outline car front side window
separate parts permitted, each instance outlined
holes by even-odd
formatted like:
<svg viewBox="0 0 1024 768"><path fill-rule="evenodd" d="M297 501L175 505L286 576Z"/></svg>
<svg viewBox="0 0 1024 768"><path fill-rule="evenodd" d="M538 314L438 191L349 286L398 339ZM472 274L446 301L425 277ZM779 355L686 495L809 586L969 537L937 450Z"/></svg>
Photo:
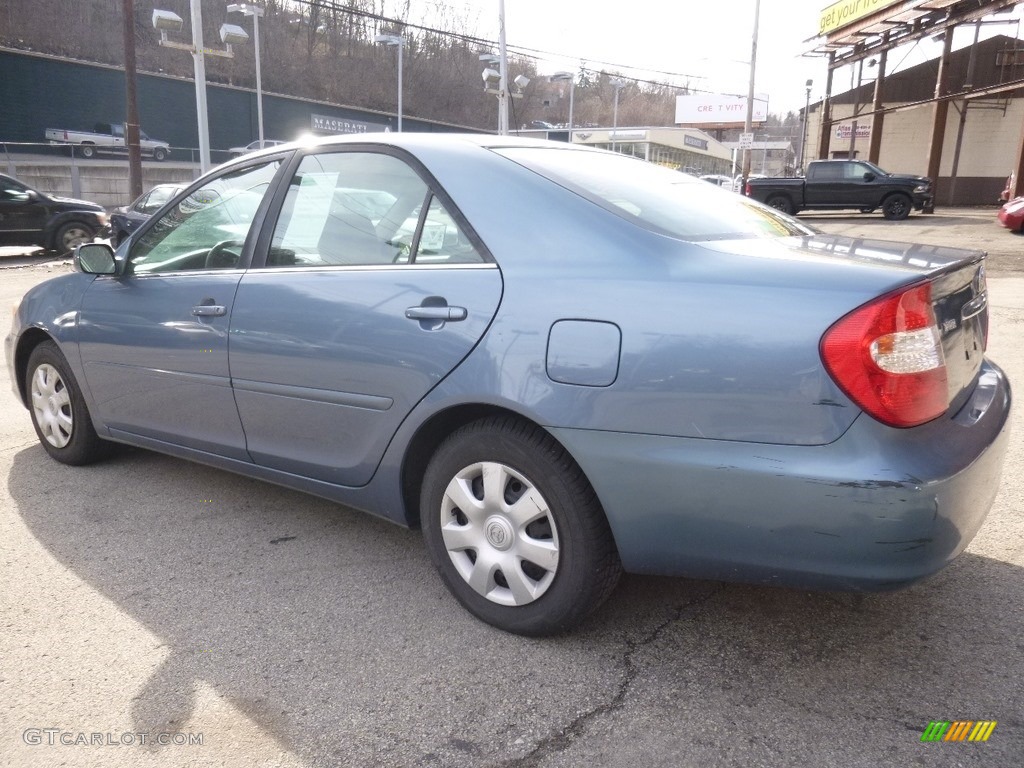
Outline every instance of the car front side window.
<svg viewBox="0 0 1024 768"><path fill-rule="evenodd" d="M239 265L243 247L260 204L280 165L280 159L233 171L211 180L182 199L159 219L135 242L128 256L127 274L143 274L235 268Z"/></svg>

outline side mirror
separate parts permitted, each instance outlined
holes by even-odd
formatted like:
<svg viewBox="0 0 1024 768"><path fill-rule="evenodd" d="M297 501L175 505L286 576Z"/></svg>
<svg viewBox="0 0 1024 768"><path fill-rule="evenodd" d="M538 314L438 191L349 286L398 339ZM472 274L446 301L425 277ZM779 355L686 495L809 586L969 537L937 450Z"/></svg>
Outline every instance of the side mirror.
<svg viewBox="0 0 1024 768"><path fill-rule="evenodd" d="M865 172L863 177L865 182L871 182L876 179L876 175L872 172Z"/></svg>
<svg viewBox="0 0 1024 768"><path fill-rule="evenodd" d="M77 269L84 273L99 275L111 275L116 274L116 264L113 251L110 246L104 243L86 243L78 246L75 251L74 262Z"/></svg>

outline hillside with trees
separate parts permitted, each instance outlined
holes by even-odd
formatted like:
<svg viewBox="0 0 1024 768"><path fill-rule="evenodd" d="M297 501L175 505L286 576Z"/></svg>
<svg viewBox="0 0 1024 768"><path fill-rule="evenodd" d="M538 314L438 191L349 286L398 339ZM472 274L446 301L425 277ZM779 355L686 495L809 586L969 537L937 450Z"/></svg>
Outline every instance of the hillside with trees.
<svg viewBox="0 0 1024 768"><path fill-rule="evenodd" d="M428 26L411 22L408 1L397 18L384 17L380 0L264 0L265 17L259 21L263 91L394 113L397 58L393 49L372 42L377 34L401 34L408 40L404 54L404 113L409 116L493 131L498 116L495 97L484 93L479 53L497 53L497 43L476 36L477 22L465 5L453 6L437 3ZM122 0L5 0L0 11L0 46L123 67ZM134 0L135 42L138 71L192 78L192 58L180 51L160 47L150 20L155 7L173 11L184 19L184 29L174 39L191 41L189 0ZM513 100L512 124L517 125L537 120L564 124L568 118L568 85L537 76L537 61L522 52L510 54L510 78L520 74L532 79L522 98ZM675 96L687 90L667 83L630 80L619 94L618 125L673 125ZM611 125L615 89L608 80L618 73L590 68L582 61L577 72L574 111L574 124ZM206 57L207 81L255 88L255 50L251 44L236 46L234 59ZM224 21L242 26L252 35L252 20L226 13L226 0L203 0L203 36L207 47L221 47L217 31Z"/></svg>

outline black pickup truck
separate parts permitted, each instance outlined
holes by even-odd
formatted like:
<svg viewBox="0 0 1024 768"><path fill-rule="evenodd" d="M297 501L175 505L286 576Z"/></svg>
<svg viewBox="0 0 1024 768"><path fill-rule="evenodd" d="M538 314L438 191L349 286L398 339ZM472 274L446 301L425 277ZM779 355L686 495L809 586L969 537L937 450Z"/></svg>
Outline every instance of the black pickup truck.
<svg viewBox="0 0 1024 768"><path fill-rule="evenodd" d="M810 162L805 178L766 178L748 179L746 195L786 213L795 214L802 210L815 209L857 209L865 213L872 212L880 208L885 218L895 220L905 219L912 209L919 211L930 205L933 198L933 187L930 179L920 176L891 174L866 161L823 160Z"/></svg>

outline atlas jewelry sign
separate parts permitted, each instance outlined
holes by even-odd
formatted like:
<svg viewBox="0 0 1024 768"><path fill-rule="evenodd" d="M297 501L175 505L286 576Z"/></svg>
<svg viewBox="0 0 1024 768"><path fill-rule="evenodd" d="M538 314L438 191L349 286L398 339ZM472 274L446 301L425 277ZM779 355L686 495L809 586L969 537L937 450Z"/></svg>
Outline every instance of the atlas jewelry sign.
<svg viewBox="0 0 1024 768"><path fill-rule="evenodd" d="M676 102L675 124L696 125L744 124L746 118L747 108L747 99L743 97L715 94L705 94L695 95L691 94L678 96ZM754 98L752 122L757 123L763 122L767 119L768 107L767 97Z"/></svg>

